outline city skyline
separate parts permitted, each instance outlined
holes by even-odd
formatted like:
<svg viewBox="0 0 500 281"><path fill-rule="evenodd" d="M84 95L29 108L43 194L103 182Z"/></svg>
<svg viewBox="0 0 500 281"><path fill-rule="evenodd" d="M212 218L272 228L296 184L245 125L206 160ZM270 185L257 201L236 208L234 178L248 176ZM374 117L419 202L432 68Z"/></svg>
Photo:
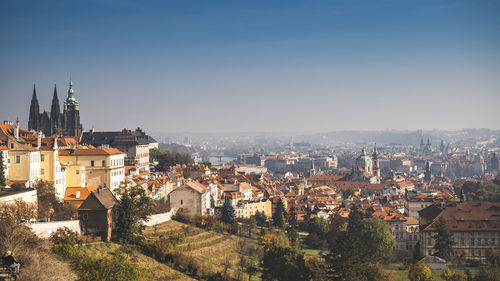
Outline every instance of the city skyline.
<svg viewBox="0 0 500 281"><path fill-rule="evenodd" d="M18 116L23 127L27 127L32 88L35 82L41 111L50 111L54 83L58 88L59 100L67 97L69 78L73 78L76 99L80 102L81 119L85 130L117 130L140 127L153 132L285 132L308 133L348 130L417 130L477 128L500 129L498 106L500 102L500 21L498 14L500 3L492 1L426 1L417 3L408 1L356 1L347 3L324 1L309 3L262 2L236 3L223 1L215 3L194 2L190 3L118 1L63 2L7 1L0 4L0 34L5 43L0 46L0 89L2 118L14 121Z"/></svg>

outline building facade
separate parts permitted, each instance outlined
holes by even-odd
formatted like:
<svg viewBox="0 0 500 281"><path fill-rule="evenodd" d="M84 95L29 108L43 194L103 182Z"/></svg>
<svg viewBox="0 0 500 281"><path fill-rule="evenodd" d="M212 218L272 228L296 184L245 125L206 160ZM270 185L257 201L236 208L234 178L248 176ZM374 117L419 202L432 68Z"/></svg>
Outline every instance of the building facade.
<svg viewBox="0 0 500 281"><path fill-rule="evenodd" d="M102 132L96 132L92 130L83 133L81 143L87 145L92 145L98 147L107 145L118 149L126 153L125 164L127 166L136 166L140 172L149 171L149 152L150 146L155 147L157 146L157 142L138 127L135 131L124 129L122 131Z"/></svg>
<svg viewBox="0 0 500 281"><path fill-rule="evenodd" d="M437 228L440 218L444 219L447 227L452 233L455 244L453 248L456 254L465 261L468 260L476 260L485 262L487 255L490 250L500 250L500 203L496 202L476 202L471 201L459 203L450 203L439 210L430 218L422 218L420 221L421 232L420 241L420 254L423 256L432 256L435 252L434 246L436 242Z"/></svg>
<svg viewBox="0 0 500 281"><path fill-rule="evenodd" d="M204 185L197 182L193 182L191 181L180 187L176 189L170 193L170 204L171 208L177 210L181 208L193 214L203 214L211 213L210 198L210 190Z"/></svg>
<svg viewBox="0 0 500 281"><path fill-rule="evenodd" d="M88 186L106 186L112 191L120 186L120 183L125 180L125 175L124 164L125 154L119 150L114 148L78 148L76 149L62 149L59 153L60 162L68 169L67 177L69 182L76 183L81 182L82 178L81 174L85 173L83 178ZM76 177L76 179L68 179L71 177ZM84 169L78 168L80 167L84 167Z"/></svg>

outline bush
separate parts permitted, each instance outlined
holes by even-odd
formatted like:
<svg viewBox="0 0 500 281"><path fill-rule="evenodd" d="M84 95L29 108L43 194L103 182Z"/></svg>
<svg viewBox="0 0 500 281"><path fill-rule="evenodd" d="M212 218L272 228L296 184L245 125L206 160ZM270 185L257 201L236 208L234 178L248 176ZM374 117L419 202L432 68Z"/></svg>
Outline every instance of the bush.
<svg viewBox="0 0 500 281"><path fill-rule="evenodd" d="M172 218L173 219L180 222L188 224L191 224L192 220L192 216L190 212L182 208L180 208Z"/></svg>
<svg viewBox="0 0 500 281"><path fill-rule="evenodd" d="M15 183L11 185L11 189L14 191L19 191L25 188L24 184L19 183Z"/></svg>
<svg viewBox="0 0 500 281"><path fill-rule="evenodd" d="M75 232L66 227L62 227L57 229L57 231L52 234L49 240L53 243L56 244L75 244L80 240L80 236Z"/></svg>
<svg viewBox="0 0 500 281"><path fill-rule="evenodd" d="M151 274L135 263L118 254L111 255L107 254L97 257L86 253L71 245L67 244L57 244L53 246L53 252L60 256L71 263L78 273L79 279L81 281L106 280L121 280L125 281L140 280L153 280Z"/></svg>

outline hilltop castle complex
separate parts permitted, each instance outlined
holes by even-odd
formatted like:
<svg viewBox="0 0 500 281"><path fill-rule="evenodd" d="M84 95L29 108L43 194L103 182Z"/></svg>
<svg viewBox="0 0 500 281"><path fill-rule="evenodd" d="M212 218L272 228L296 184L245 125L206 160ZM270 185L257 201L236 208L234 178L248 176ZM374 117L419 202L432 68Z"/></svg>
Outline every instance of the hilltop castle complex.
<svg viewBox="0 0 500 281"><path fill-rule="evenodd" d="M34 86L30 109L28 125L28 130L34 130L38 132L43 132L47 137L54 134L73 137L80 137L83 130L82 124L80 122L79 103L74 96L73 84L70 78L68 95L64 103L64 110L61 114L60 109L56 86L54 87L54 91L50 113L45 111L41 114L37 98L35 86Z"/></svg>

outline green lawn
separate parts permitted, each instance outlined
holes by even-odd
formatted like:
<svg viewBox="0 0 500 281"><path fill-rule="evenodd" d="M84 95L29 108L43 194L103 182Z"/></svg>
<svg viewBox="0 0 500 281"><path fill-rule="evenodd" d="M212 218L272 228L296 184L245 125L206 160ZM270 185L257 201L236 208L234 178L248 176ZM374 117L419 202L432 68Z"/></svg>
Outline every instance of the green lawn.
<svg viewBox="0 0 500 281"><path fill-rule="evenodd" d="M408 275L408 271L406 270L386 270L386 272L392 272L394 276L395 281L409 281ZM443 281L443 279L439 276L442 274L442 270L432 270L433 280L436 281ZM458 271L462 272L465 270L456 270L452 269L452 271ZM473 275L475 271L476 270L472 270Z"/></svg>
<svg viewBox="0 0 500 281"><path fill-rule="evenodd" d="M316 249L315 249L305 248L307 249L303 249L305 257L315 257L320 258L320 250Z"/></svg>

